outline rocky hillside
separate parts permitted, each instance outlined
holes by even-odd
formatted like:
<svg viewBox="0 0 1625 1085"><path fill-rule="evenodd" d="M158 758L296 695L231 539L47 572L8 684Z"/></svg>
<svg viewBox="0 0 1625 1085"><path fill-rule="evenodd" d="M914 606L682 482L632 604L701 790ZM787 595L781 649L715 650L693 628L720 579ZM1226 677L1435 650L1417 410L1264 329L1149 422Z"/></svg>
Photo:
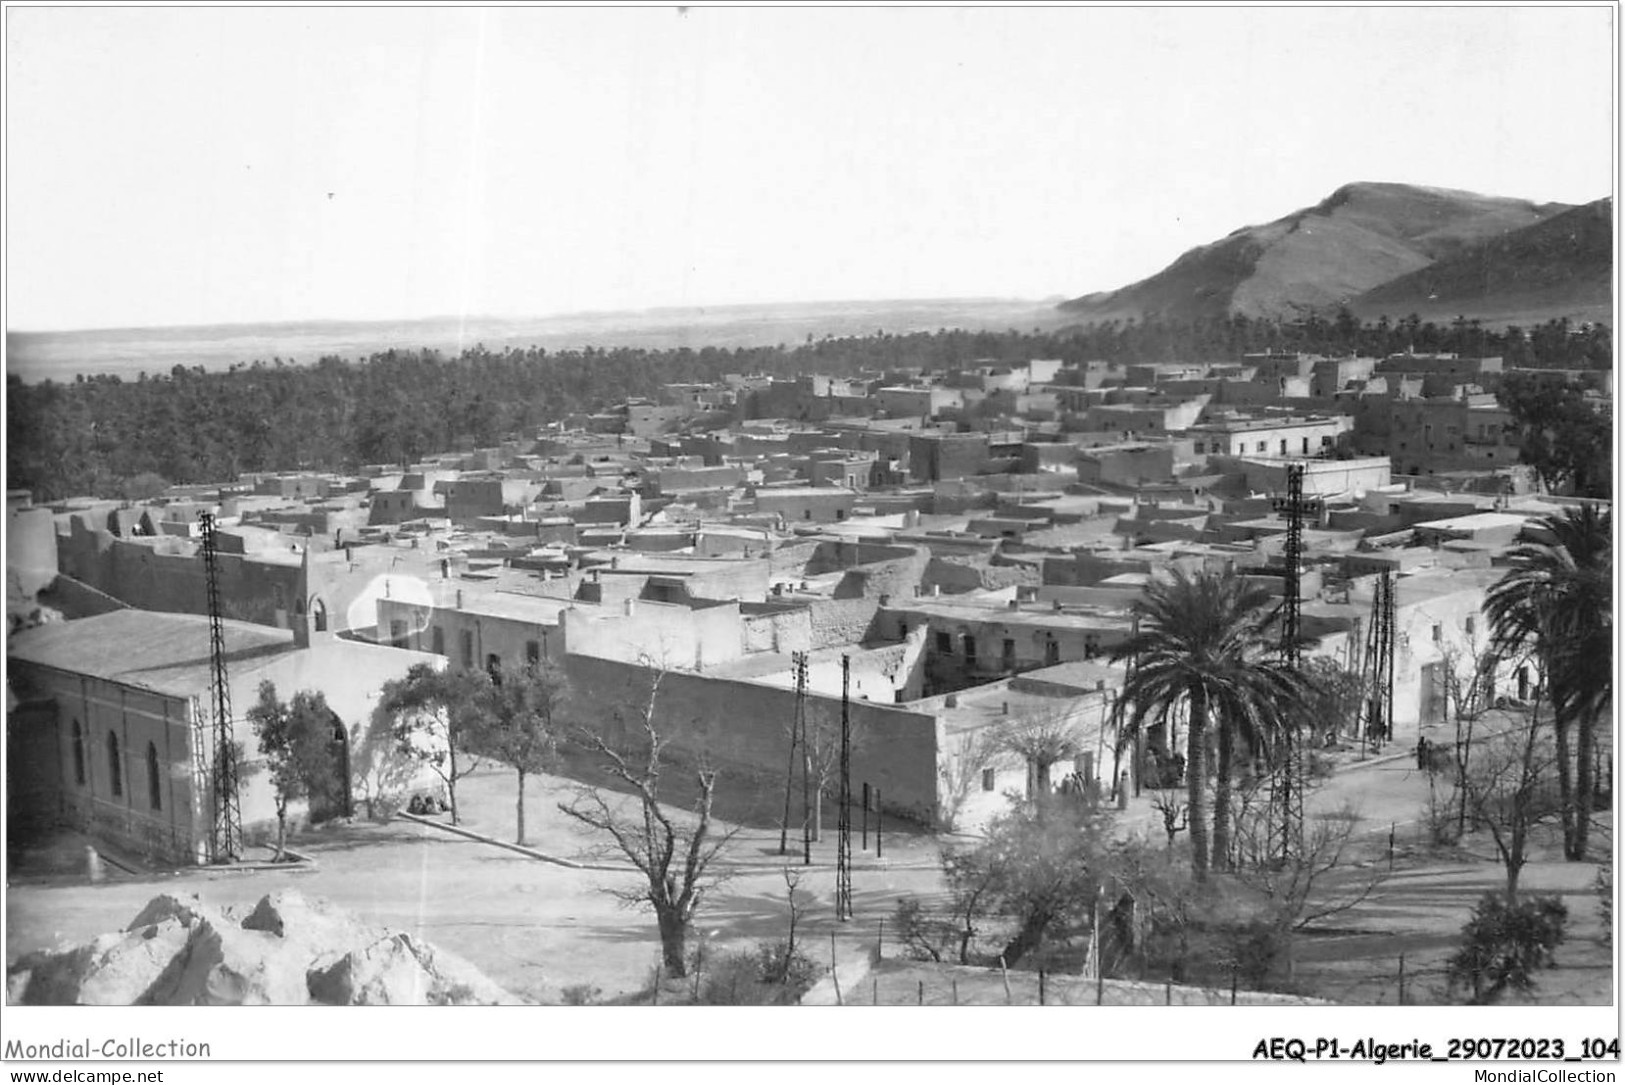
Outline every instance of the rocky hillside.
<svg viewBox="0 0 1625 1085"><path fill-rule="evenodd" d="M1447 321L1463 314L1490 322L1534 322L1566 316L1573 321L1610 320L1612 292L1612 199L1607 198L1562 212L1533 225L1477 242L1424 268L1389 281L1357 298L1349 307L1358 315L1370 317L1416 313L1426 319Z"/></svg>
<svg viewBox="0 0 1625 1085"><path fill-rule="evenodd" d="M1571 207L1401 184L1361 182L1343 186L1325 200L1267 224L1242 228L1222 239L1187 252L1162 272L1117 290L1093 294L1062 303L1061 310L1082 321L1139 318L1154 312L1170 319L1189 320L1239 314L1257 317L1295 317L1315 310L1326 315L1385 284L1480 247L1486 241L1545 222Z"/></svg>
<svg viewBox="0 0 1625 1085"><path fill-rule="evenodd" d="M408 935L366 925L345 912L289 891L265 896L245 915L205 905L195 896L162 895L151 900L124 930L103 935L87 943L26 955L7 970L7 1003L39 1005L499 1005L519 1001L465 962Z"/></svg>

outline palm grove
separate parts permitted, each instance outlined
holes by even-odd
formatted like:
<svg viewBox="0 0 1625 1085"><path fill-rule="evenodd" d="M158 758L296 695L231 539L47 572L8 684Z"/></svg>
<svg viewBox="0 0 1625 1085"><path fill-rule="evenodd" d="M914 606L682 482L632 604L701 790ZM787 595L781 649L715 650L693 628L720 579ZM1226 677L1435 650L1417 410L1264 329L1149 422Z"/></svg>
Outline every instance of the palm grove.
<svg viewBox="0 0 1625 1085"><path fill-rule="evenodd" d="M812 340L793 346L688 349L589 348L568 351L474 346L453 357L431 350L389 350L350 362L333 355L299 366L279 358L234 364L224 373L176 366L169 373L124 380L112 375L28 384L13 374L7 379L8 485L29 488L41 502L82 495L145 501L172 484L218 483L248 471L353 470L361 464L413 462L468 441L482 447L580 412L598 410L631 397L656 397L666 382L719 381L727 373L845 375L920 367L937 370L992 362L1017 365L1033 358L1143 362L1232 358L1263 350L1378 356L1409 350L1503 355L1507 365L1594 370L1611 364L1611 334L1605 325L1570 326L1565 319L1532 328L1486 329L1468 320L1444 327L1412 318L1363 324L1344 314L1291 321L1227 317L1183 322L1149 316L1051 332L939 332ZM1589 405L1580 387L1509 381L1500 396L1520 428L1521 456L1547 479L1592 497L1610 491L1610 422Z"/></svg>

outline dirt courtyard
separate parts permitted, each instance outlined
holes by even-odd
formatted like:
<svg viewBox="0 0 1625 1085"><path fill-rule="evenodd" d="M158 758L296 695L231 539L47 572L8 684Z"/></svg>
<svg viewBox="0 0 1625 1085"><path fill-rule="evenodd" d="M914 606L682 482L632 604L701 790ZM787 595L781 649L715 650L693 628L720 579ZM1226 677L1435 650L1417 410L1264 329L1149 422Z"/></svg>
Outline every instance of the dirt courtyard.
<svg viewBox="0 0 1625 1085"><path fill-rule="evenodd" d="M460 955L521 998L555 1004L569 988L594 987L603 1001L628 997L649 986L660 948L652 915L622 906L607 890L634 887L639 877L556 808L581 785L571 778L532 777L526 789L528 843L543 854L611 869L572 869L409 821L336 825L302 834L293 846L315 860L314 869L247 872L204 870L131 876L117 872L94 886L71 864L55 873L25 861L8 870L7 958L120 928L159 892L196 893L209 903L246 903L285 887L329 900L368 921L412 934ZM937 861L939 841L915 828L887 824L883 858L863 848L854 816L854 921L834 921L834 804L827 804L824 840L813 845L813 865L802 868L799 839L792 833L790 857L778 855L779 831L771 825L783 796L755 795L747 805L718 804L737 832L723 860L729 877L702 904L695 935L714 953L784 936L786 917L783 865L804 871L797 895L804 904L801 930L826 965L833 930L842 955L867 951L903 894L936 899L946 890ZM1392 873L1358 909L1338 917L1328 930L1298 939L1293 983L1300 993L1352 1004L1398 1003L1401 953L1405 956L1405 1002L1432 1003L1444 1000L1442 966L1479 895L1500 885L1503 874L1484 845L1440 856L1404 848ZM1601 925L1592 886L1596 865L1564 863L1547 848L1525 869L1525 890L1562 893L1570 914L1569 938L1558 952L1559 967L1541 974L1535 1002L1542 1004L1608 1004L1612 996L1614 953L1600 945ZM1398 763L1339 773L1338 787L1377 798L1363 816L1370 834L1361 867L1351 867L1348 877L1364 877L1381 863L1389 826L1399 823L1401 839L1412 839L1426 784ZM458 788L463 827L507 842L515 836L514 776L494 767L469 776ZM672 773L669 784L680 800L681 774Z"/></svg>

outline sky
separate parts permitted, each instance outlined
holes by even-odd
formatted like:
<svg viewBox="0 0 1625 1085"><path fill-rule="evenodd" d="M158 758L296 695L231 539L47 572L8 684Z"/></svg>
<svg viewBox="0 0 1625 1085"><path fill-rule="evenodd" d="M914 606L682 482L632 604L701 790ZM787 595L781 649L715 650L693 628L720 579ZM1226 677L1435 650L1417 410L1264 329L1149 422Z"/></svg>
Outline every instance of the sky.
<svg viewBox="0 0 1625 1085"><path fill-rule="evenodd" d="M579 311L851 299L1073 296L1146 277L1191 247L1317 202L1350 180L1396 181L1547 201L1590 202L1613 190L1613 10L1590 8L489 8L9 8L6 13L6 328L15 330L443 316L538 316Z"/></svg>

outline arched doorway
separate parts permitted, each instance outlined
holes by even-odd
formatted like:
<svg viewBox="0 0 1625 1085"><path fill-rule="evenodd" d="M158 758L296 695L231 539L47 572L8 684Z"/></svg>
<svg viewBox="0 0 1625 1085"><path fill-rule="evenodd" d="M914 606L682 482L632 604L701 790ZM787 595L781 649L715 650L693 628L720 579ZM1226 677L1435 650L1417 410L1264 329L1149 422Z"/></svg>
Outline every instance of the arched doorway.
<svg viewBox="0 0 1625 1085"><path fill-rule="evenodd" d="M350 741L346 728L337 715L329 712L331 762L334 767L334 775L329 788L313 789L309 804L309 815L312 823L353 815L353 806Z"/></svg>

